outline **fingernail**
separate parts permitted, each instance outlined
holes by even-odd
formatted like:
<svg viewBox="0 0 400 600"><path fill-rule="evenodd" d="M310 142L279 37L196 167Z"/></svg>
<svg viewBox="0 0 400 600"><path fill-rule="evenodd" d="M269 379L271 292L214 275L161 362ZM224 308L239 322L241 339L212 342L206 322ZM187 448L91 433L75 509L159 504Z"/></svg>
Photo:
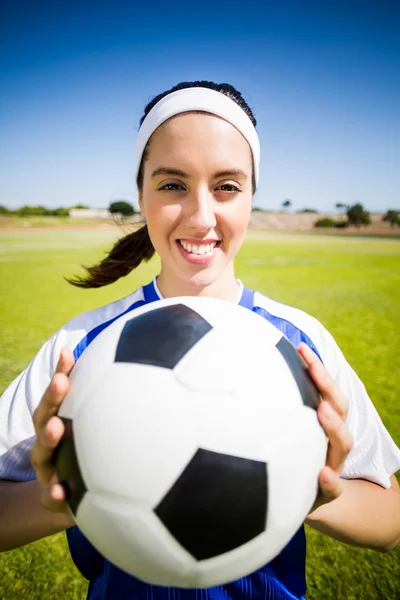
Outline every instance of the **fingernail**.
<svg viewBox="0 0 400 600"><path fill-rule="evenodd" d="M62 501L64 498L63 488L58 484L54 484L51 490L51 495L53 500L60 501Z"/></svg>
<svg viewBox="0 0 400 600"><path fill-rule="evenodd" d="M332 473L328 471L324 473L324 479L327 484L331 485L334 481L334 479Z"/></svg>

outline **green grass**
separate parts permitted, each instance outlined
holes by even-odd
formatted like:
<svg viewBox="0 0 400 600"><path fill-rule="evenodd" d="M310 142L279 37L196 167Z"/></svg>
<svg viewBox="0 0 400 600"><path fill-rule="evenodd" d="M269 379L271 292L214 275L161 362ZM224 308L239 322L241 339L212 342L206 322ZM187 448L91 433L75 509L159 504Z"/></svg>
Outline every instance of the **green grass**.
<svg viewBox="0 0 400 600"><path fill-rule="evenodd" d="M86 227L95 227L107 225L112 225L114 222L112 218L107 219L73 218L66 216L55 216L49 215L35 216L29 215L25 216L13 215L6 215L0 214L0 227L3 229L13 229L18 228L22 229L37 228L49 228L71 226L75 228Z"/></svg>
<svg viewBox="0 0 400 600"><path fill-rule="evenodd" d="M350 363L364 382L385 424L396 442L400 445L400 419L398 386L400 367L400 345L398 336L400 275L400 244L397 240L317 235L294 235L251 232L237 260L237 274L246 285L282 302L297 306L319 318L335 337ZM67 284L62 277L78 271L81 263L90 264L101 257L118 233L107 230L67 230L0 232L0 272L2 287L0 302L0 389L4 388L24 368L43 342L66 321L81 312L121 297L147 281L157 272L158 262L154 261L111 287L98 290L78 290ZM308 600L395 600L400 597L400 548L386 554L348 547L308 529ZM87 584L74 567L68 553L64 535L61 534L0 555L0 600L44 600L56 597L78 600L85 597Z"/></svg>

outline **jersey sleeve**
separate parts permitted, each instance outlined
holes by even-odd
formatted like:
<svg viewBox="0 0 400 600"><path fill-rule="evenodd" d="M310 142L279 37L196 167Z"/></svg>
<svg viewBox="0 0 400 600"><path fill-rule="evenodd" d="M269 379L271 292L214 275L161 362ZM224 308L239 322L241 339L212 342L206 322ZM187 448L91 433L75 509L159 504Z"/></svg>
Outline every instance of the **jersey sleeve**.
<svg viewBox="0 0 400 600"><path fill-rule="evenodd" d="M138 301L143 302L142 287L131 294L121 299L77 316L67 323L46 342L26 369L8 387L0 399L0 479L7 479L17 481L27 481L35 478L35 474L30 462L29 453L35 439L35 434L32 419L33 413L41 399L55 371L61 350L64 347L74 351L88 333L116 318L130 307L134 307Z"/></svg>
<svg viewBox="0 0 400 600"><path fill-rule="evenodd" d="M364 385L346 360L330 333L323 329L322 336L321 357L328 371L336 381L349 403L349 410L347 420L347 424L353 436L353 447L346 460L341 476L348 479L361 478L369 480L387 488L391 486L389 477L400 469L400 451L384 425L367 392Z"/></svg>
<svg viewBox="0 0 400 600"><path fill-rule="evenodd" d="M44 344L28 366L9 386L0 398L0 479L7 479L15 481L27 481L35 479L35 473L30 462L29 452L35 440L35 433L32 418L34 411L39 403L56 369L61 349L65 347L73 351L77 343L86 334L85 321L91 321L90 312L76 318L65 325Z"/></svg>
<svg viewBox="0 0 400 600"><path fill-rule="evenodd" d="M8 479L16 481L27 481L35 478L35 473L30 463L29 452L34 442L35 434L32 419L32 415L52 377L58 360L57 351L57 333L45 343L29 365L8 387L0 399L0 479Z"/></svg>

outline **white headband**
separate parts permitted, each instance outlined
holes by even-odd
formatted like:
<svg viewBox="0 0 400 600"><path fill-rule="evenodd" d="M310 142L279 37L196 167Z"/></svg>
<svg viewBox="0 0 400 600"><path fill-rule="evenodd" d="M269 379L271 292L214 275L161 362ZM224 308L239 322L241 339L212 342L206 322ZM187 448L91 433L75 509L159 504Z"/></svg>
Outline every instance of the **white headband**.
<svg viewBox="0 0 400 600"><path fill-rule="evenodd" d="M199 110L211 113L224 119L233 125L246 139L251 149L253 157L254 174L256 187L258 187L259 174L260 146L258 135L250 119L243 110L236 102L219 92L206 88L195 87L197 88L186 88L169 94L163 98L153 107L144 120L138 133L135 149L136 168L135 179L137 176L144 150L149 139L156 129L169 118L180 113Z"/></svg>

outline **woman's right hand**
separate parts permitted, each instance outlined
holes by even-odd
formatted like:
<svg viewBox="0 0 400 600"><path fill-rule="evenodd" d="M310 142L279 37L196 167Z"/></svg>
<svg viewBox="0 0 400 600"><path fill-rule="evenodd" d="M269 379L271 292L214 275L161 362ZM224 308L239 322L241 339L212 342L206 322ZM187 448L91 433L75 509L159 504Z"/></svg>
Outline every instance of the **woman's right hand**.
<svg viewBox="0 0 400 600"><path fill-rule="evenodd" d="M31 463L36 473L36 477L42 489L41 502L44 507L51 511L64 513L70 515L66 501L66 495L64 487L59 483L53 458L54 452L64 433L64 426L62 421L57 415L58 410L69 389L69 381L68 377L74 365L74 358L71 350L64 348L61 352L55 373L40 402L34 412L32 417L36 435L36 439L30 453ZM75 524L71 516L71 525Z"/></svg>

